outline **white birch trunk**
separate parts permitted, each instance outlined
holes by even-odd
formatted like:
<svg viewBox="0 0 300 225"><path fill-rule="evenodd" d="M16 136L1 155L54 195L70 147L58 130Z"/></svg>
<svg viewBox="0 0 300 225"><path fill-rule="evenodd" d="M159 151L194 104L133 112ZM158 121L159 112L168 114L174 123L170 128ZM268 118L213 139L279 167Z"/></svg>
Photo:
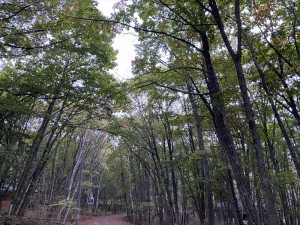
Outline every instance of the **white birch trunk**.
<svg viewBox="0 0 300 225"><path fill-rule="evenodd" d="M84 156L84 142L83 140L82 145L80 151L79 156L73 169L72 172L68 188L67 195L67 199L66 197L67 203L69 206L65 217L66 217L69 211L70 207L70 202L73 198L76 191L76 189L72 197L72 189L76 173L83 160ZM57 219L59 219L60 221L63 212L66 206L62 206L58 214Z"/></svg>

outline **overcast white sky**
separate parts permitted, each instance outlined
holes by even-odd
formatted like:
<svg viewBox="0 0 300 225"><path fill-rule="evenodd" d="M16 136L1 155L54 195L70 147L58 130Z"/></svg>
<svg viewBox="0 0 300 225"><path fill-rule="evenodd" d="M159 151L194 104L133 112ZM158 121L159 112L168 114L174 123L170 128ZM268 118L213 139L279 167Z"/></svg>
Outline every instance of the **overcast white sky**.
<svg viewBox="0 0 300 225"><path fill-rule="evenodd" d="M131 70L131 61L134 60L135 56L134 48L134 44L137 43L137 37L133 36L133 32L125 31L124 32L116 36L115 40L114 41L113 47L118 50L117 61L118 67L114 68L112 72L116 78L123 81L131 77L132 77ZM98 7L102 12L105 16L110 16L110 15L113 11L113 5L119 1L120 0L97 0L98 2Z"/></svg>

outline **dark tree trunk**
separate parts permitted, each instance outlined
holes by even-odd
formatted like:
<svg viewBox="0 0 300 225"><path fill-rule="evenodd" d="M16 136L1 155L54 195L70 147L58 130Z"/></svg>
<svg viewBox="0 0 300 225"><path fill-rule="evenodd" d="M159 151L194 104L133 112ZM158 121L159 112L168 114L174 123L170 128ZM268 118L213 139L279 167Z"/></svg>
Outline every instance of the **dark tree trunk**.
<svg viewBox="0 0 300 225"><path fill-rule="evenodd" d="M241 164L239 156L237 154L226 114L224 101L215 72L213 68L212 62L210 54L210 49L208 40L207 35L204 31L200 33L201 37L203 46L203 56L205 61L207 76L207 84L210 94L213 112L213 117L217 135L220 144L227 156L231 166L236 179L237 185L243 205L245 208L248 215L249 219L253 224L258 225L259 223L254 205L254 201L251 197L250 189L247 184L247 181L243 172L243 168Z"/></svg>
<svg viewBox="0 0 300 225"><path fill-rule="evenodd" d="M12 210L12 214L19 214L19 211L23 204L24 198L29 189L31 185L29 178L31 176L33 167L34 166L33 162L35 161L39 148L43 140L49 123L56 103L56 99L55 98L51 100L51 101L46 112L41 125L34 140L33 141L29 155L26 160L24 169L18 184L14 199L13 199L12 203L13 207Z"/></svg>
<svg viewBox="0 0 300 225"><path fill-rule="evenodd" d="M197 103L195 97L192 93L193 93L193 89L191 84L190 84L188 80L187 87L190 101L195 120L196 125L197 137L198 141L199 149L201 152L203 157L202 162L203 173L206 180L205 184L206 198L207 206L208 224L213 225L215 224L214 206L213 203L213 195L210 182L210 174L208 161L206 151L206 147L204 143L204 141L202 123L198 110L198 108Z"/></svg>
<svg viewBox="0 0 300 225"><path fill-rule="evenodd" d="M253 61L256 68L259 74L262 84L264 90L268 96L268 99L270 103L279 127L286 142L294 164L295 166L298 177L300 178L300 167L299 156L297 155L297 151L290 138L276 107L276 106L272 98L272 95L270 91L266 82L264 73L260 66L258 62L252 45L246 33L245 32L245 37L252 56Z"/></svg>
<svg viewBox="0 0 300 225"><path fill-rule="evenodd" d="M239 0L236 0L235 5L235 11L237 26L237 53L235 53L230 43L228 38L216 3L215 0L210 0L209 3L214 17L222 36L223 40L232 59L235 66L241 92L245 114L249 128L252 138L257 160L258 170L262 184L262 188L263 190L266 207L267 217L270 224L275 225L279 225L279 218L277 214L276 207L276 203L275 196L273 192L271 183L265 165L262 143L256 126L255 119L247 89L246 80L243 71L241 62L242 50L241 52L242 38L241 40L242 30L240 16L240 11Z"/></svg>
<svg viewBox="0 0 300 225"><path fill-rule="evenodd" d="M275 155L275 151L274 147L269 138L267 126L266 121L263 121L264 128L266 137L267 145L269 149L270 153L270 157L272 161L276 175L278 176L279 172L280 174L280 169L279 164L277 160ZM289 211L290 211L288 204L287 196L286 195L286 191L283 185L279 184L279 194L282 204L282 208L283 210L286 223L286 225L291 225L290 219L290 215Z"/></svg>

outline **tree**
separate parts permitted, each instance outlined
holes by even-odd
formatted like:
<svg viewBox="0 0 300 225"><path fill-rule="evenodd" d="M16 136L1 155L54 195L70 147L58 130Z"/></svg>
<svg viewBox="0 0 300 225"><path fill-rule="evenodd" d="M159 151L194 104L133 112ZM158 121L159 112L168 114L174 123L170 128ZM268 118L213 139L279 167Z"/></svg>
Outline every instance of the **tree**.
<svg viewBox="0 0 300 225"><path fill-rule="evenodd" d="M78 126L92 119L101 119L112 113L111 109L115 101L116 91L116 82L107 71L114 66L113 62L115 53L110 45L114 33L104 32L106 26L87 21L83 22L75 19L68 19L73 15L79 14L94 17L102 17L92 1L83 3L79 1L75 3L57 4L54 1L55 9L50 15L46 11L43 18L48 21L53 17L57 17L61 25L54 30L47 30L48 39L65 41L49 46L39 51L29 48L24 56L7 65L2 72L6 82L2 84L2 93L1 98L5 99L9 96L15 96L15 101L30 103L32 112L36 112L39 116L33 116L29 119L34 121L37 128L33 129L30 127L26 132L33 130L33 138L28 147L28 154L21 175L18 180L17 190L13 202L13 213L23 215L29 203L30 198L33 194L35 184L39 179L40 175L48 160L59 137L65 128L69 126ZM24 18L15 14L12 19L20 20L20 23L25 23ZM45 3L37 3L37 7L44 9ZM30 25L34 26L34 17L41 14L32 15L32 21ZM80 115L81 122L77 121L79 113ZM25 108L21 114L27 113ZM36 164L32 164L35 160Z"/></svg>
<svg viewBox="0 0 300 225"><path fill-rule="evenodd" d="M205 98L204 92L196 91L199 96L210 110L221 147L227 156L238 185L239 194L248 215L254 224L258 224L261 216L256 211L253 204L256 198L259 199L260 193L255 197L251 181L258 182L262 185L263 195L262 199L266 205L267 215L266 220L273 224L279 224L276 206L276 194L272 192L277 189L272 181L272 177L268 174L267 169L271 172L273 168L266 168L265 163L269 161L264 155L264 148L262 144L262 138L258 119L254 116L253 107L254 100L250 98L248 91L252 84L246 76L247 65L249 55L244 54L244 42L251 44L245 35L251 28L247 23L247 17L251 22L251 13L262 13L258 10L254 12L249 4L236 1L226 5L212 1L204 2L198 1L181 4L177 1L158 1L146 2L134 1L132 5L124 5L115 19L121 19L121 24L126 23L131 15L134 25L128 25L138 31L144 46L139 51L139 57L133 63L137 74L141 76L146 73L158 76L162 73L166 75L165 79L151 77L144 85L153 83L171 90L185 93L177 82L176 73L171 73L170 70L186 75L188 71L204 71L203 78L206 87L201 83L196 84L195 89L208 91L209 101ZM249 148L255 151L254 163L257 163L258 173L249 174L249 168L244 168L244 163L237 152L239 142L244 143L244 141L235 138L235 132L232 128L237 125L230 114L228 104L234 104L243 101L242 109L245 111L239 111L241 119L249 125L248 129L242 129L243 137L251 135L252 141L247 143L247 148L243 143L244 149ZM230 67L235 68L235 73L239 86L240 96L236 95L234 99L225 95L227 87L223 85L222 78L226 77L224 70L219 71L216 59L220 59L220 53L225 57L225 61ZM280 62L284 61L287 65L292 66L291 61L282 56L282 52L268 41L269 37L267 33L262 33L269 48L280 57ZM297 119L297 107L293 106L294 96L286 97L283 93L278 94L289 103L290 109L285 108ZM294 12L292 18L296 18L294 6L291 6L290 12ZM285 3L276 5L283 9L287 9ZM275 98L278 104L284 107L281 101ZM126 14L124 8L131 13L124 18ZM252 58L259 53L253 51ZM285 81L281 78L282 83L287 88ZM234 11L230 10L230 6L234 6ZM135 15L139 15L139 19L134 19ZM244 177L244 169L248 174ZM277 71L278 76L282 78L281 74ZM273 153L273 160L277 160ZM253 172L257 170L255 165ZM276 105L272 108L276 110ZM280 119L280 114L276 117ZM292 156L294 151L290 151ZM297 169L297 159L295 164ZM232 50L236 47L236 51Z"/></svg>

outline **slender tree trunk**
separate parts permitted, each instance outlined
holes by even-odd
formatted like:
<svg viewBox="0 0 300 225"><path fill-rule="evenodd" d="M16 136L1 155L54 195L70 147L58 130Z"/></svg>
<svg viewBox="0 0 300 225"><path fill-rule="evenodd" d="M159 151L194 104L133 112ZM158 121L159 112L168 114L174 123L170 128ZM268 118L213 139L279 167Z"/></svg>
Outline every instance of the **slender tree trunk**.
<svg viewBox="0 0 300 225"><path fill-rule="evenodd" d="M164 191L166 196L166 200L168 208L167 209L167 213L169 217L171 223L174 224L176 223L176 217L175 212L173 207L174 205L174 203L172 199L172 193L170 189L170 184L169 169L167 164L165 164L162 171L163 171L163 176ZM163 159L166 163L167 160L167 157L166 140L163 140Z"/></svg>
<svg viewBox="0 0 300 225"><path fill-rule="evenodd" d="M59 132L57 132L56 128L52 130L49 136L48 140L40 158L32 172L31 176L28 175L28 181L27 181L29 185L27 191L28 192L23 193L22 202L17 212L18 216L23 216L30 202L30 200L34 193L35 185L37 184L44 169L48 160L54 145L57 141L57 140L60 136L63 127L61 127ZM59 113L59 114L56 119L54 126L55 128L60 120L63 113L64 107L64 102L63 104Z"/></svg>
<svg viewBox="0 0 300 225"><path fill-rule="evenodd" d="M212 10L212 15L213 15L221 33L223 40L232 59L234 63L237 74L238 79L244 106L245 113L250 132L252 136L254 149L256 154L257 160L258 170L260 175L265 201L268 220L270 224L275 225L279 225L279 220L276 209L276 203L275 196L273 192L272 187L265 165L263 150L260 137L257 128L255 121L254 113L253 113L247 87L245 78L242 67L241 60L242 53L241 49L242 41L241 37L242 33L241 21L240 16L240 9L239 0L235 0L235 12L237 24L237 29L238 33L237 38L237 53L235 53L230 43L228 38L215 0L210 0L209 4Z"/></svg>
<svg viewBox="0 0 300 225"><path fill-rule="evenodd" d="M28 179L32 172L31 172L34 165L33 163L35 160L40 146L42 142L45 135L46 130L51 119L51 116L53 112L55 104L56 104L56 100L55 98L51 100L51 101L46 112L41 125L33 142L31 148L29 155L26 160L24 169L18 184L14 199L13 199L12 203L13 207L12 210L12 214L19 214L19 211L22 206L24 200L29 188L30 188L31 183Z"/></svg>
<svg viewBox="0 0 300 225"><path fill-rule="evenodd" d="M156 209L158 208L156 198L156 194L154 182L155 177L153 175L153 179L151 179L151 174L149 174L149 181L148 181L150 186L149 189L149 200L150 204L149 213L149 225L153 223L155 223L154 222L156 215ZM150 171L153 171L151 163L149 166L150 167Z"/></svg>
<svg viewBox="0 0 300 225"><path fill-rule="evenodd" d="M264 73L260 66L258 62L252 45L246 33L244 32L245 37L252 56L253 61L256 68L260 76L262 82L263 88L268 96L268 99L270 103L276 119L278 123L279 127L288 146L289 151L290 153L297 172L298 178L300 178L300 168L299 155L298 157L296 148L291 141L287 131L286 130L282 120L279 114L275 104L272 98L272 94L270 92L266 82Z"/></svg>
<svg viewBox="0 0 300 225"><path fill-rule="evenodd" d="M208 40L207 35L204 31L200 33L201 37L203 46L203 54L205 62L207 75L207 84L210 94L211 101L212 105L214 124L215 124L217 136L220 142L221 147L227 156L233 171L237 184L242 202L246 210L250 220L253 224L258 225L259 223L257 217L253 199L251 197L251 193L246 180L240 160L239 156L237 154L236 150L229 126L226 112L225 111L225 107L224 100L222 94L212 63L210 53L210 49Z"/></svg>
<svg viewBox="0 0 300 225"><path fill-rule="evenodd" d="M170 165L171 180L172 184L173 200L174 211L175 215L174 220L175 218L174 224L175 224L179 225L179 216L178 197L178 185L176 180L175 171L175 167L173 161L173 146L172 133L171 128L168 119L169 118L165 118L164 127L165 125L166 138L168 150Z"/></svg>
<svg viewBox="0 0 300 225"><path fill-rule="evenodd" d="M154 163L155 173L155 175L156 179L154 179L155 185L157 191L158 201L157 199L158 203L159 211L158 209L159 223L161 225L163 222L164 216L163 211L164 213L163 195L162 186L162 181L163 177L162 173L162 167L160 158L158 154L158 150L157 148L155 138L154 140L152 132L149 138L149 146L151 150L151 157Z"/></svg>
<svg viewBox="0 0 300 225"><path fill-rule="evenodd" d="M265 164L265 157L263 153L263 149L260 137L257 128L255 121L254 114L251 107L250 99L247 92L247 88L245 78L243 75L241 63L237 67L239 81L243 99L244 103L244 107L251 135L252 135L253 143L255 151L259 174L262 182L263 192L265 201L268 220L270 224L279 225L279 220L278 215L276 209L276 201L275 196L273 192L271 182L269 177L267 171Z"/></svg>
<svg viewBox="0 0 300 225"><path fill-rule="evenodd" d="M208 223L210 225L214 225L215 223L215 219L213 201L213 194L211 189L211 185L209 181L210 179L210 174L207 156L206 151L206 147L204 143L204 141L202 123L198 110L198 106L197 105L196 100L193 94L192 85L191 85L188 80L187 87L189 93L189 97L191 104L195 120L199 149L201 151L203 159L202 160L202 165L204 176L206 180L205 184L206 198L207 205Z"/></svg>
<svg viewBox="0 0 300 225"><path fill-rule="evenodd" d="M131 173L130 168L130 158L128 154L127 159L127 164L126 162L128 173L128 189L130 204L130 216L131 214L130 218L134 221L131 222L135 222L136 219L135 206L133 198L133 189L132 191L133 187L131 186L132 182L133 182Z"/></svg>
<svg viewBox="0 0 300 225"><path fill-rule="evenodd" d="M68 205L70 206L72 198L72 193L73 185L75 178L75 177L80 166L83 160L84 156L85 145L84 147L85 138L82 137L83 140L82 141L80 148L80 152L77 160L73 168L69 183L67 191L67 195L66 200ZM60 220L63 212L66 206L62 206L58 214L57 218ZM66 215L68 212L67 210L67 212Z"/></svg>
<svg viewBox="0 0 300 225"><path fill-rule="evenodd" d="M69 212L71 208L71 204L70 203L67 207L67 209L63 219L61 223L63 225L67 224L66 223L67 218L69 214ZM74 191L70 199L71 200L73 200L75 196L75 195L77 192L77 190L79 186L79 180L75 187Z"/></svg>
<svg viewBox="0 0 300 225"><path fill-rule="evenodd" d="M284 187L280 183L279 186L279 194L282 204L282 206L286 223L286 225L291 225L290 218L289 208L287 200L286 191ZM270 151L270 157L272 161L276 175L278 176L280 172L280 169L279 164L275 156L275 151L274 147L269 138L267 127L267 123L263 122L265 130L266 135L267 145Z"/></svg>
<svg viewBox="0 0 300 225"><path fill-rule="evenodd" d="M49 199L48 206L50 206L52 204L53 200L53 196L54 188L56 181L57 177L56 179L56 165L58 150L58 144L55 149L53 158L52 162L51 175L51 180L49 194Z"/></svg>
<svg viewBox="0 0 300 225"><path fill-rule="evenodd" d="M78 169L79 171L78 185L77 202L77 207L76 218L75 225L79 225L81 214L81 202L82 186L82 172L84 167L83 162L83 160L82 159L79 167ZM83 149L83 153L85 149L84 142L82 148ZM66 214L67 216L67 213Z"/></svg>
<svg viewBox="0 0 300 225"><path fill-rule="evenodd" d="M231 204L233 208L233 213L236 225L241 225L245 224L243 222L242 216L239 210L238 204L238 200L235 193L233 180L230 169L228 169L227 172L227 186L230 192L231 196ZM228 164L226 161L226 165Z"/></svg>

